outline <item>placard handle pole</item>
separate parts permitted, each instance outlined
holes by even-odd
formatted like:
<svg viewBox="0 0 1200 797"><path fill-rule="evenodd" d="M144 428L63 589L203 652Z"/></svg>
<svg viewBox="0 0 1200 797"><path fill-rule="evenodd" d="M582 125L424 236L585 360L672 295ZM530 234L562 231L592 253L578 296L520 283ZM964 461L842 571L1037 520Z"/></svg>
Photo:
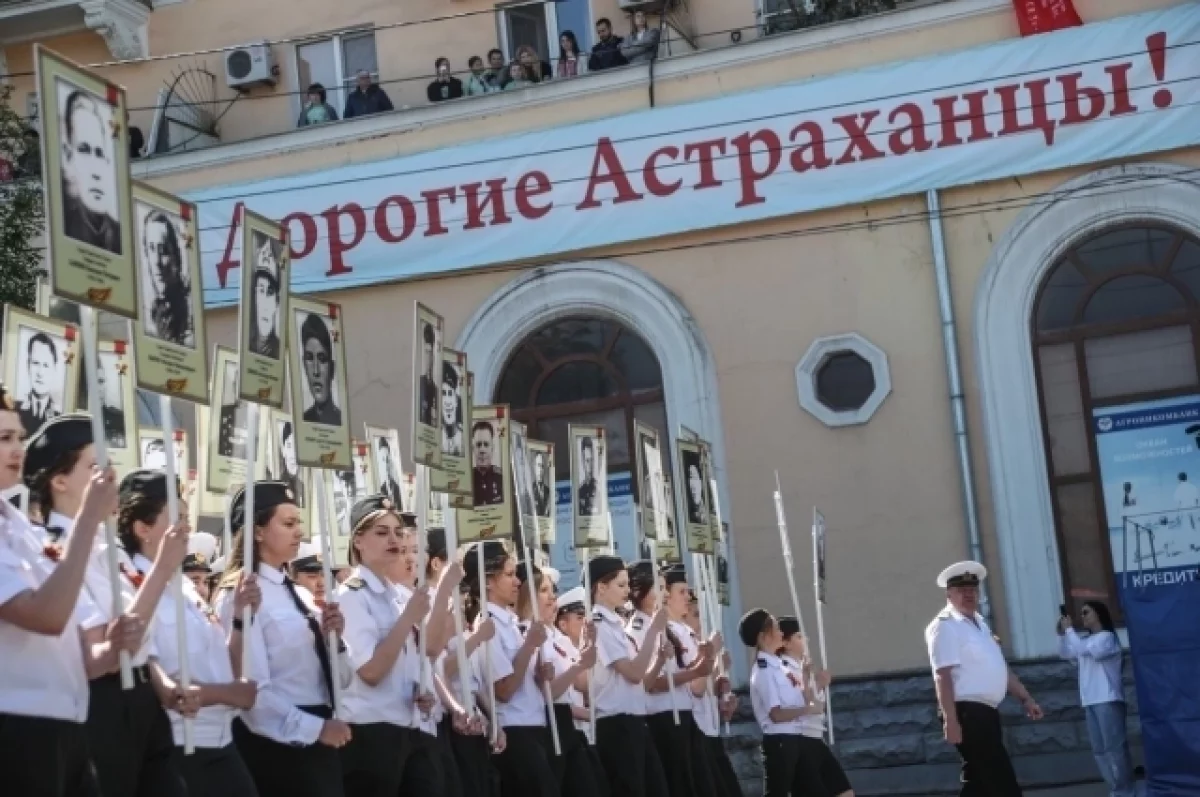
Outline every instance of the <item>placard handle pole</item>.
<svg viewBox="0 0 1200 797"><path fill-rule="evenodd" d="M162 433L165 450L168 511L169 525L174 528L179 522L179 505L177 485L175 438L172 418L170 398L165 395L159 395L159 402ZM175 603L176 640L179 663L179 684L185 694L190 690L191 680L187 641L185 594L182 567L174 576L172 587ZM184 755L194 754L194 725L191 717L183 717Z"/></svg>

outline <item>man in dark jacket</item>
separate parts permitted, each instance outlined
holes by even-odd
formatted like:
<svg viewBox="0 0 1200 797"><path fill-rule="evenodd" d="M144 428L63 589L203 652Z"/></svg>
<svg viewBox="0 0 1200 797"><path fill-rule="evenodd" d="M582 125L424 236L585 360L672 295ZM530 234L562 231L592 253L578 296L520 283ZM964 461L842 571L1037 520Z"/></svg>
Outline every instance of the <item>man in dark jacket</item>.
<svg viewBox="0 0 1200 797"><path fill-rule="evenodd" d="M427 98L432 103L464 97L464 91L462 82L451 74L449 60L445 57L439 57L435 63L436 77L427 87Z"/></svg>
<svg viewBox="0 0 1200 797"><path fill-rule="evenodd" d="M598 40L594 46L588 64L589 70L594 72L626 65L628 61L621 51L622 37L612 35L612 23L606 18L602 18L596 22L596 29Z"/></svg>
<svg viewBox="0 0 1200 797"><path fill-rule="evenodd" d="M393 110L393 105L384 90L376 84L372 83L370 74L364 70L360 70L357 74L356 82L358 87L348 96L343 118L348 119Z"/></svg>

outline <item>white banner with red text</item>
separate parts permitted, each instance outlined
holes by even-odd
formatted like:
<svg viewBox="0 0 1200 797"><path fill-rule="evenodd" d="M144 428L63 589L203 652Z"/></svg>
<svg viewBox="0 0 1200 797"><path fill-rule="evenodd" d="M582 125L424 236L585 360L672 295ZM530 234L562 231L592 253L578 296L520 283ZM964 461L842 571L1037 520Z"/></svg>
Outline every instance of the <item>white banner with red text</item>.
<svg viewBox="0 0 1200 797"><path fill-rule="evenodd" d="M239 203L288 227L294 292L329 291L538 258L898 196L1175 149L1200 143L1200 4L1187 5L925 59L855 71L696 103L647 111L364 164L188 193L200 208L206 305L221 306L236 303L239 269Z"/></svg>

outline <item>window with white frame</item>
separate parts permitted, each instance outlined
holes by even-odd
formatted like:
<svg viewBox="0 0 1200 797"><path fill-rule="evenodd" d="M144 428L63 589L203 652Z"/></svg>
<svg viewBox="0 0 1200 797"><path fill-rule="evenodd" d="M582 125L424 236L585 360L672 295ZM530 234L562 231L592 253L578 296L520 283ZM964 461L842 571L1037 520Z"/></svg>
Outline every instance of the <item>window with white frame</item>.
<svg viewBox="0 0 1200 797"><path fill-rule="evenodd" d="M501 48L507 60L515 60L517 49L526 45L533 47L543 61L554 61L558 53L558 24L555 2L531 3L526 2L497 6L497 13Z"/></svg>
<svg viewBox="0 0 1200 797"><path fill-rule="evenodd" d="M304 93L310 84L319 83L326 89L326 101L337 111L339 118L343 115L347 96L352 89L357 71L366 70L378 81L379 77L374 31L350 31L298 44L295 48L297 89L297 113L302 109L305 98Z"/></svg>

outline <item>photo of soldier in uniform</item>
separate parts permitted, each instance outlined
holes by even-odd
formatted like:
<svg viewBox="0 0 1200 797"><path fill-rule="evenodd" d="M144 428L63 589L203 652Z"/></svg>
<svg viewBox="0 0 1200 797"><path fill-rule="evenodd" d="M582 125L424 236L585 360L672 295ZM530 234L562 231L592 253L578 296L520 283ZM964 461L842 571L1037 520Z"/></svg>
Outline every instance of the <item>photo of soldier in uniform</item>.
<svg viewBox="0 0 1200 797"><path fill-rule="evenodd" d="M31 327L19 326L17 335L16 402L22 426L27 436L33 434L47 421L63 413L67 381L67 371L64 355L67 349L67 343L65 339L55 334Z"/></svg>
<svg viewBox="0 0 1200 797"><path fill-rule="evenodd" d="M298 310L295 314L297 324L296 339L300 347L297 354L300 359L304 378L302 383L304 404L303 420L310 423L319 423L334 426L342 426L343 419L337 382L335 378L338 364L334 355L335 351L327 320L319 314Z"/></svg>
<svg viewBox="0 0 1200 797"><path fill-rule="evenodd" d="M707 503L707 490L704 482L701 455L698 450L684 450L681 454L687 489L685 493L688 522L692 524L704 525L709 523L709 509Z"/></svg>
<svg viewBox="0 0 1200 797"><path fill-rule="evenodd" d="M434 379L434 357L437 350L436 330L432 324L421 321L421 372L419 390L419 422L427 426L434 426L436 409L438 402L438 389Z"/></svg>
<svg viewBox="0 0 1200 797"><path fill-rule="evenodd" d="M279 460L278 466L279 480L289 484L296 498L297 505L305 508L305 481L302 477L297 458L296 449L295 429L292 421L287 419L278 419L277 424L278 454Z"/></svg>
<svg viewBox="0 0 1200 797"><path fill-rule="evenodd" d="M160 437L150 437L142 440L141 461L142 467L148 469L165 470L167 460L164 440Z"/></svg>
<svg viewBox="0 0 1200 797"><path fill-rule="evenodd" d="M495 456L497 445L495 425L487 420L479 420L472 425L472 483L475 508L504 504L504 494L503 463L497 462Z"/></svg>
<svg viewBox="0 0 1200 797"><path fill-rule="evenodd" d="M589 436L579 438L578 458L580 465L580 478L578 486L578 493L577 514L582 517L596 516L600 513L602 502L598 493L598 483L596 477L597 459L603 456L602 443Z"/></svg>
<svg viewBox="0 0 1200 797"><path fill-rule="evenodd" d="M121 203L119 198L116 148L122 140L113 136L114 110L107 100L81 88L60 77L55 81L59 113L61 150L58 154L60 167L63 210L63 234L70 239L118 255L122 254Z"/></svg>
<svg viewBox="0 0 1200 797"><path fill-rule="evenodd" d="M127 448L127 434L125 420L124 395L122 379L127 377L121 375L119 367L121 357L113 352L100 352L98 359L97 379L100 396L100 406L107 445L113 448Z"/></svg>
<svg viewBox="0 0 1200 797"><path fill-rule="evenodd" d="M238 400L238 360L230 360L225 362L224 373L219 376L223 379L219 417L218 442L218 452L220 456L241 459L245 457L247 429L247 407L245 403Z"/></svg>
<svg viewBox="0 0 1200 797"><path fill-rule="evenodd" d="M442 453L447 456L460 457L464 456L463 427L463 410L462 391L465 380L454 364L443 361L441 397L442 429Z"/></svg>
<svg viewBox="0 0 1200 797"><path fill-rule="evenodd" d="M534 483L533 490L536 515L540 518L549 518L554 508L553 498L555 493L553 486L549 482L550 459L546 451L534 451L532 459L532 467Z"/></svg>
<svg viewBox="0 0 1200 797"><path fill-rule="evenodd" d="M177 345L191 348L195 346L195 322L192 313L190 274L187 249L183 244L180 218L161 209L141 202L134 202L135 212L140 229L137 257L142 298L141 317L144 332L147 336Z"/></svg>
<svg viewBox="0 0 1200 797"><path fill-rule="evenodd" d="M512 459L514 466L513 480L517 499L518 511L522 518L534 518L534 501L531 469L529 463L529 454L527 446L527 433L524 426L516 423L510 423L510 436L512 447Z"/></svg>
<svg viewBox="0 0 1200 797"><path fill-rule="evenodd" d="M280 359L279 317L280 303L280 271L279 264L282 258L282 242L255 229L251 234L252 248L249 258L253 265L254 290L251 295L251 313L253 320L250 331L250 347L252 352L271 359Z"/></svg>
<svg viewBox="0 0 1200 797"><path fill-rule="evenodd" d="M375 436L371 442L376 464L376 472L379 483L378 492L388 497L397 507L409 507L403 501L403 494L401 484L400 469L398 463L398 452L393 452L393 443L385 436Z"/></svg>

